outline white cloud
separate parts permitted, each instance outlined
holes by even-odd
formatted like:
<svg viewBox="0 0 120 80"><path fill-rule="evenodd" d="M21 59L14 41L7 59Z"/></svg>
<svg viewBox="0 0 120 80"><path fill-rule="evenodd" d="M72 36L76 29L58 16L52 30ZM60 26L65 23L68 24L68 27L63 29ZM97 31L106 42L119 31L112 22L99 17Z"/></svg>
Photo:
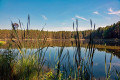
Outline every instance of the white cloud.
<svg viewBox="0 0 120 80"><path fill-rule="evenodd" d="M75 21L75 18L72 18L73 21Z"/></svg>
<svg viewBox="0 0 120 80"><path fill-rule="evenodd" d="M100 14L99 13L98 11L96 11L92 13L96 14Z"/></svg>
<svg viewBox="0 0 120 80"><path fill-rule="evenodd" d="M44 20L48 20L48 19L45 15L41 15L41 16Z"/></svg>
<svg viewBox="0 0 120 80"><path fill-rule="evenodd" d="M108 10L109 12L113 12L112 8L109 8Z"/></svg>
<svg viewBox="0 0 120 80"><path fill-rule="evenodd" d="M120 10L118 11L113 11L112 8L110 8L108 9L109 13L107 14L111 15L111 14L120 16Z"/></svg>
<svg viewBox="0 0 120 80"><path fill-rule="evenodd" d="M86 18L78 16L77 14L75 17L83 20L88 21Z"/></svg>

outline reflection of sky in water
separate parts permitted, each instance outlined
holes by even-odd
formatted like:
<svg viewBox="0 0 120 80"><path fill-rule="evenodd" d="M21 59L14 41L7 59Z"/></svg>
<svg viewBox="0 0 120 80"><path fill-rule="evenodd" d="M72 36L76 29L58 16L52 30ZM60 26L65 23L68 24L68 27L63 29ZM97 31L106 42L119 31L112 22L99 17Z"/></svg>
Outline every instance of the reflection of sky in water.
<svg viewBox="0 0 120 80"><path fill-rule="evenodd" d="M106 54L106 56L107 70L110 64L111 53L106 53L105 51L98 51L96 48L93 58L93 75L97 78L101 77L105 77L106 76L105 73L105 52ZM60 47L49 47L46 52L45 54L45 58L44 58L46 61L45 65L48 65L49 62L49 66L52 68L55 68L55 66L57 62L58 50L60 51ZM67 50L69 52L70 60L70 64L73 65L74 61L73 57L74 55L75 47L64 47L64 48L63 52L62 57L67 54ZM120 60L117 56L113 56L112 59L111 68L111 72L114 68L115 66L119 71L120 69ZM32 53L36 52L37 49L33 49L32 52L29 48L27 51L27 55L29 55L29 53L32 54ZM85 55L85 51L86 49L82 47L81 50L81 56L84 57ZM68 62L68 58L66 57L64 57L63 62L62 60L61 64L64 64ZM5 49L0 49L0 53L2 53L4 50ZM43 53L46 49L45 47L43 50ZM86 54L88 54L88 49L87 52ZM14 49L16 52L18 51ZM114 77L113 75L110 77Z"/></svg>
<svg viewBox="0 0 120 80"><path fill-rule="evenodd" d="M105 77L106 76L105 73L105 52L106 54L106 58L107 68L107 70L110 64L110 61L111 53L107 53L104 51L99 51L96 49L94 54L93 61L93 75L97 78L101 77ZM51 48L47 48L49 49L47 50L45 58L50 60L47 61L49 61L51 66L54 67L56 62L55 61L56 58L54 57L57 56L58 50L59 49L60 51L60 47L53 47L55 48L49 47ZM71 64L73 64L74 60L73 59L73 55L75 48L76 47L72 48L74 47L65 47L62 55L62 58L64 54L67 53L67 49L69 51L70 59ZM119 57L113 56L112 59L111 67L111 71L114 69L113 66L117 67L120 66L120 59L117 58ZM81 48L81 53L82 55L80 56L84 57L85 55L85 48ZM62 63L68 62L66 61L68 60L63 60L63 62ZM49 52L51 56L50 57L52 59L49 59L49 54ZM112 75L111 77L113 77ZM88 50L87 51L88 53Z"/></svg>

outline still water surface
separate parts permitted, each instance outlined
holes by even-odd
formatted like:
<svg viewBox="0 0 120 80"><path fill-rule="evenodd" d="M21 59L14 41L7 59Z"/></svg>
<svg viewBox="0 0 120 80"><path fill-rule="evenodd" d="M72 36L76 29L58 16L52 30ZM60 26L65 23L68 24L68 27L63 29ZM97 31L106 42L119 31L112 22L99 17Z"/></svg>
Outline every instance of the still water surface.
<svg viewBox="0 0 120 80"><path fill-rule="evenodd" d="M94 52L91 54L93 54L92 63L92 67L90 67L92 73L94 78L98 79L100 78L105 79L106 75L106 73L109 71L109 67L111 66L110 71L111 79L115 79L116 76L115 73L116 68L119 72L120 70L120 55L118 51L120 50L116 49L113 51L110 49L108 49L108 50L104 48L100 49L98 48L94 48ZM63 66L67 65L66 71L67 69L69 73L70 72L69 65L69 63L71 67L74 67L76 65L75 60L75 55L77 47L73 47L69 46L65 47L64 45L64 47L60 47L57 45L58 46L50 47L45 47L43 50L44 53L45 51L45 56L44 58L45 62L44 66L48 66L52 69L56 70L56 66L58 62L58 54L61 49L62 48L63 48L62 57L61 55L60 62L61 60L60 65L60 71L63 71ZM81 51L77 54L79 54L82 56L79 58L84 59L85 63L86 63L91 60L88 59L92 57L87 56L91 53L89 48L81 47L80 50ZM31 49L27 49L27 55L33 55L30 53L35 53L37 50L37 48L33 48ZM1 48L0 51L0 56L4 51L5 49ZM16 49L12 49L16 51L15 52L16 54L18 50ZM15 58L19 58L19 54L18 56ZM25 48L22 50L26 50ZM117 50L117 54L116 56L116 52ZM91 65L90 63L89 65ZM107 72L105 71L107 70ZM77 58L78 60L78 57Z"/></svg>
<svg viewBox="0 0 120 80"><path fill-rule="evenodd" d="M115 77L113 73L112 72L113 70L114 72L114 67L118 69L119 71L120 69L120 58L117 58L119 57L113 55L112 53L108 53L104 51L100 51L97 49L96 48L94 53L93 60L93 74L95 78L97 78L106 77L105 68L105 53L106 55L106 60L107 70L110 65L110 59L112 55L111 67L111 78L114 78ZM60 50L60 47L56 47L52 48L54 47L49 47L45 55L45 60L46 58L47 62L49 62L51 67L56 67L54 66L58 63L55 62L55 60L57 56L57 52L59 48ZM64 50L62 56L63 58L63 55L67 53L68 50L69 52L70 58L70 62L73 66L74 64L74 55L75 47L64 47ZM90 53L89 52L88 48L86 54L85 51L86 50L83 46L81 49L81 54L82 58L85 57L85 53L86 55ZM61 65L67 63L67 59L64 58L64 59L61 64ZM47 65L47 64L48 63L44 64Z"/></svg>

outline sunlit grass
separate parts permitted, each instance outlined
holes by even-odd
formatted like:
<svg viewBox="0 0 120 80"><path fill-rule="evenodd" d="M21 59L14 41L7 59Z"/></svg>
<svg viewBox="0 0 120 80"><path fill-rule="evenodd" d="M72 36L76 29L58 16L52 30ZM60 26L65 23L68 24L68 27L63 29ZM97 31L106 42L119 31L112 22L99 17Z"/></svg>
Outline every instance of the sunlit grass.
<svg viewBox="0 0 120 80"><path fill-rule="evenodd" d="M6 44L6 41L0 41L0 45L2 45Z"/></svg>

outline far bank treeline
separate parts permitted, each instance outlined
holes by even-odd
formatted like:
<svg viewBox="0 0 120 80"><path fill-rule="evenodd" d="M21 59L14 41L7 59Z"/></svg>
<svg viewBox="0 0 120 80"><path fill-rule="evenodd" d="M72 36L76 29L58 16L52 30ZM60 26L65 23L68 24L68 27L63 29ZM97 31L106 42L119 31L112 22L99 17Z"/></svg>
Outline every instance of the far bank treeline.
<svg viewBox="0 0 120 80"><path fill-rule="evenodd" d="M42 39L46 37L46 38L55 39L70 39L74 38L74 37L76 33L77 32L71 31L58 31L56 32L52 31L48 31L32 30L28 30L30 31L24 30L17 30L17 33L20 39L21 38L29 39L27 38L32 39ZM91 33L95 40L96 39L116 39L114 38L120 39L120 20L119 22L112 24L114 25L103 27L99 27L99 28L95 30L91 30L79 31L79 38L84 39L89 39ZM14 38L15 35L12 30L0 30L0 39L7 39ZM29 34L29 38L28 36Z"/></svg>

